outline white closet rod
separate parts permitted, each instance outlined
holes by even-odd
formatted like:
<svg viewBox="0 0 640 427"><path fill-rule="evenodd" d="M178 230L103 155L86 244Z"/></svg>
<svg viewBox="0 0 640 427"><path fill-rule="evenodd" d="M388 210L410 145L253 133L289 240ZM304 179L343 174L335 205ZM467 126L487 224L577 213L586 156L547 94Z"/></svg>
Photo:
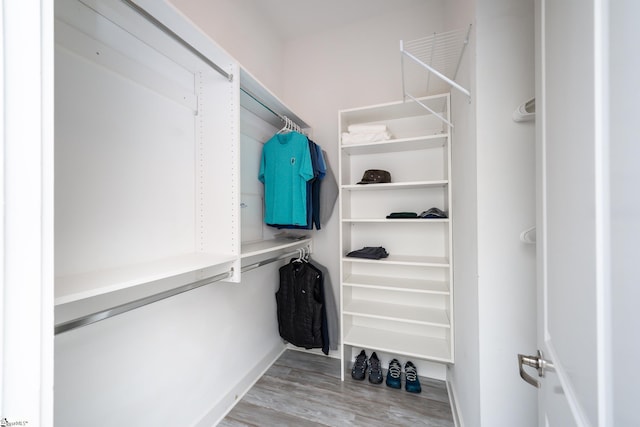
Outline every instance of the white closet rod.
<svg viewBox="0 0 640 427"><path fill-rule="evenodd" d="M121 0L127 5L153 25L180 44L199 58L217 72L229 80L230 82L233 81L233 74L228 73L222 68L213 62L205 55L169 28L159 21L152 15L144 9L139 6L131 0Z"/></svg>
<svg viewBox="0 0 640 427"><path fill-rule="evenodd" d="M305 246L294 251L290 252L274 257L252 264L245 266L241 268L241 272L245 272L283 259L297 255L301 258L301 257L305 257L311 254L311 248L309 244Z"/></svg>
<svg viewBox="0 0 640 427"><path fill-rule="evenodd" d="M292 120L285 116L278 113L271 108L257 96L245 88L241 86L240 90L250 97L260 105L268 111L278 118L287 125L292 124L292 129L302 133L302 128L296 123Z"/></svg>
<svg viewBox="0 0 640 427"><path fill-rule="evenodd" d="M58 334L78 328L103 320L113 317L158 301L219 281L229 278L233 273L233 268L230 271L202 279L182 286L129 302L107 309L64 322L55 325L54 334Z"/></svg>

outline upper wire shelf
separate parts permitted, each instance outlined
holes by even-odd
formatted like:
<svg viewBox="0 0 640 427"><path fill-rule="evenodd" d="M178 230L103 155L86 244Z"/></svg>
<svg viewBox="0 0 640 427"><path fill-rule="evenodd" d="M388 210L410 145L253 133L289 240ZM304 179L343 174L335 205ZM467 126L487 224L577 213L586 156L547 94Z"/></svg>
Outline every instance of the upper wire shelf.
<svg viewBox="0 0 640 427"><path fill-rule="evenodd" d="M420 68L427 71L426 80L426 93L428 94L446 90L449 85L460 91L470 99L471 95L468 90L455 81L461 63L462 57L469 40L471 25L469 27L441 33L435 33L426 37L409 41L400 41L402 80L404 99L409 98L417 102L417 98L410 94L407 88L408 69L405 65L405 57L420 66ZM427 106L420 104L428 110ZM452 125L448 120L447 124Z"/></svg>

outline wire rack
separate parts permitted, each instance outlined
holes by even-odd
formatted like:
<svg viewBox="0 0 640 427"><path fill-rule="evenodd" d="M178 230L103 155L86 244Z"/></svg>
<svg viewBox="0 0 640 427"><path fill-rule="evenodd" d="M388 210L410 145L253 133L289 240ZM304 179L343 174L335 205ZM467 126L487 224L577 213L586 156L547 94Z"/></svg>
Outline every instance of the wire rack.
<svg viewBox="0 0 640 427"><path fill-rule="evenodd" d="M455 81L462 57L468 42L471 29L471 24L469 27L440 33L435 33L426 37L405 42L400 41L402 76L402 84L405 97L415 99L407 90L407 76L405 58L418 65L421 69L426 70L426 93L430 94L445 90L452 87L460 91L470 98L470 92Z"/></svg>

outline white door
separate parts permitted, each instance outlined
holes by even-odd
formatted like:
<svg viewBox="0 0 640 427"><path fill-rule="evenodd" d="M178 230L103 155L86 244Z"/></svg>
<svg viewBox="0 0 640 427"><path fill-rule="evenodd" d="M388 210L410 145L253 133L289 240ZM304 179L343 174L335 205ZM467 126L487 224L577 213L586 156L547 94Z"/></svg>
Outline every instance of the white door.
<svg viewBox="0 0 640 427"><path fill-rule="evenodd" d="M606 124L602 110L605 105L600 42L603 38L601 24L602 14L597 9L603 0L538 0L537 6L537 122L538 282L539 293L538 344L544 358L552 364L544 371L544 378L539 378L539 426L600 426L607 411L603 380L607 365L604 308L602 304L606 285L607 255L603 241L606 237L606 178L603 152L606 140L603 129Z"/></svg>

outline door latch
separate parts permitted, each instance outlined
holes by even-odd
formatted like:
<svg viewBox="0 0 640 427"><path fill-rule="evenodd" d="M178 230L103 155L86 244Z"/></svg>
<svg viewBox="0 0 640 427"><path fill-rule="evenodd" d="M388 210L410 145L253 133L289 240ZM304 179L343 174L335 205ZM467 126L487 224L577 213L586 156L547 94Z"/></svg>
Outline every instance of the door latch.
<svg viewBox="0 0 640 427"><path fill-rule="evenodd" d="M518 354L519 373L522 379L537 388L540 388L540 382L524 371L524 365L532 367L536 369L539 377L545 377L545 369L553 369L554 367L552 363L544 359L542 351L538 350L537 352L537 356L529 356Z"/></svg>

